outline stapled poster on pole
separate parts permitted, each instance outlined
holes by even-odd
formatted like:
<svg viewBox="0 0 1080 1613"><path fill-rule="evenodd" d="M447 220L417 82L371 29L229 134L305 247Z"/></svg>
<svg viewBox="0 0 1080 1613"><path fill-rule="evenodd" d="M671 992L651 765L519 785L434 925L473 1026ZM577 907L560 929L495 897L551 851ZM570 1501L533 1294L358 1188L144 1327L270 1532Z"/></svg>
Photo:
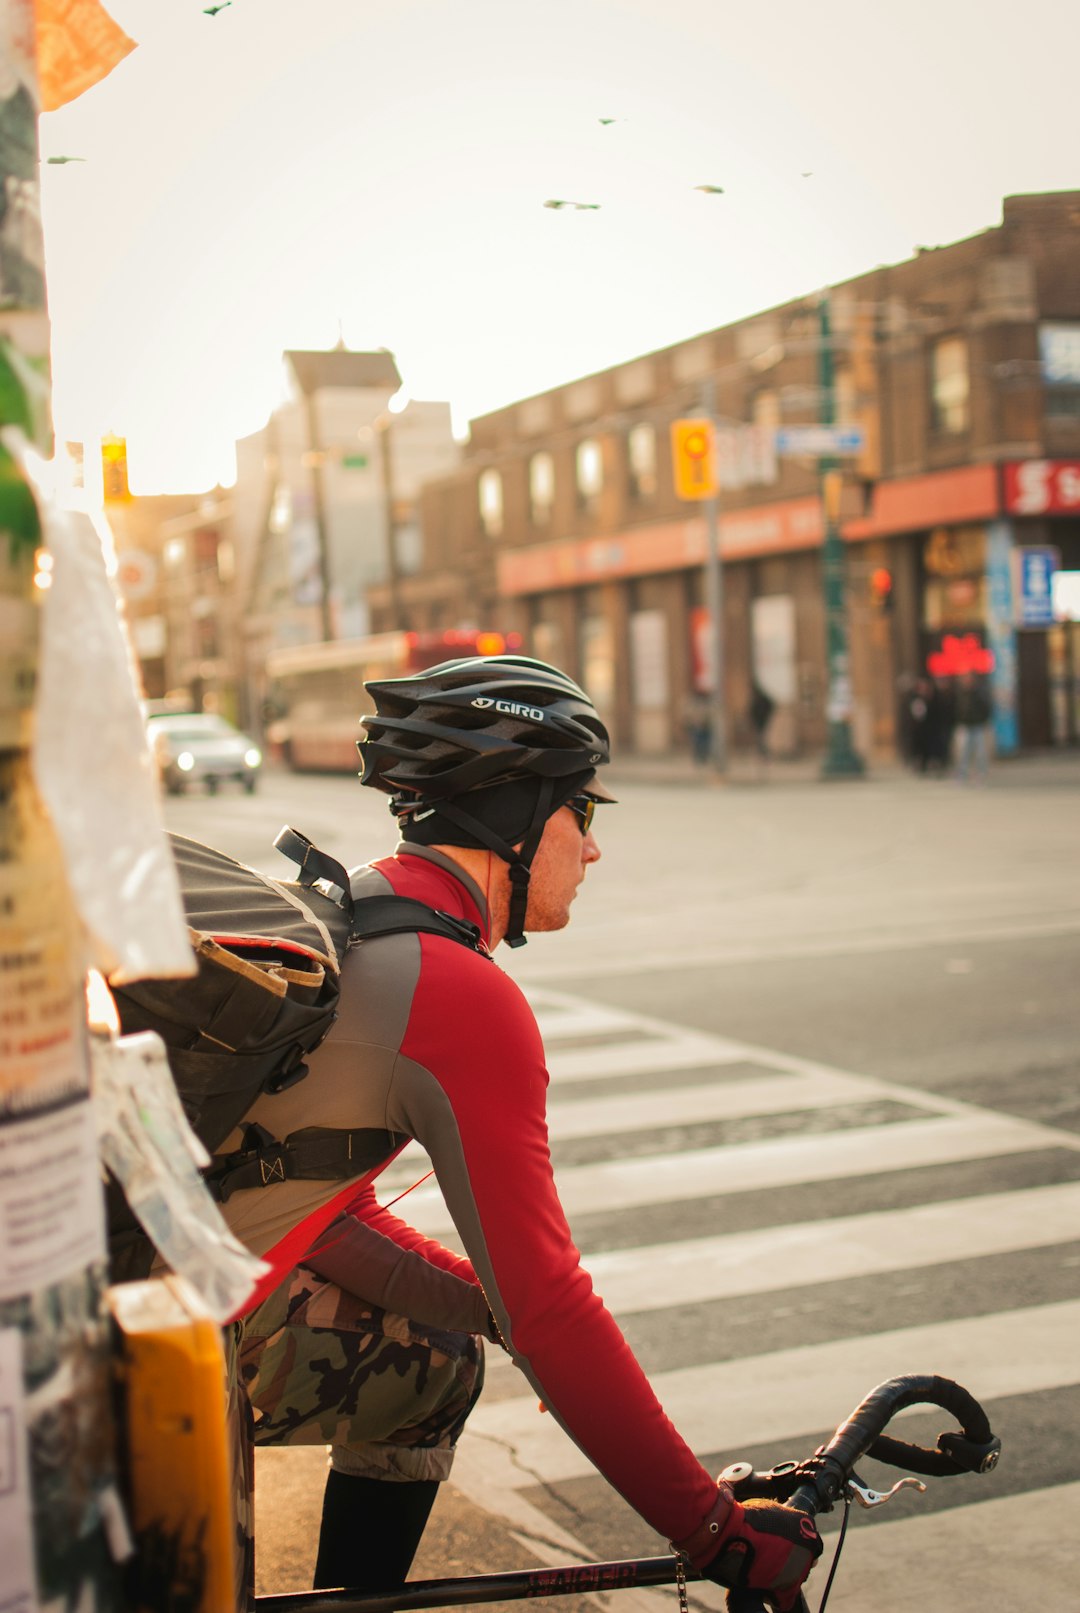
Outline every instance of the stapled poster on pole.
<svg viewBox="0 0 1080 1613"><path fill-rule="evenodd" d="M33 1543L22 1331L16 1328L1 1328L0 1333L0 1605L6 1613L35 1613L39 1605L33 1557Z"/></svg>
<svg viewBox="0 0 1080 1613"><path fill-rule="evenodd" d="M108 574L101 535L86 514L61 508L47 485L50 467L23 447L21 458L37 497L45 545L53 559L44 598L33 754L34 773L62 846L67 880L91 941L92 961L115 981L192 974L195 968L173 863L169 851L135 683L134 665L115 593Z"/></svg>

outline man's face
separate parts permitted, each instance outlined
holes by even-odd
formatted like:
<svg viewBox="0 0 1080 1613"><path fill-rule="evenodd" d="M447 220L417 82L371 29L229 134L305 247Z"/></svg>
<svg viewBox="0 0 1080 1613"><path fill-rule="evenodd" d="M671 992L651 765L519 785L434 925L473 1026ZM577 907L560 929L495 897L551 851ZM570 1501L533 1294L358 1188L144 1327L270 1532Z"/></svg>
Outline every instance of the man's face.
<svg viewBox="0 0 1080 1613"><path fill-rule="evenodd" d="M599 860L601 853L592 831L582 835L581 818L568 807L562 807L548 819L538 848L532 862L525 930L532 932L554 931L566 927L570 918L570 908L588 866Z"/></svg>

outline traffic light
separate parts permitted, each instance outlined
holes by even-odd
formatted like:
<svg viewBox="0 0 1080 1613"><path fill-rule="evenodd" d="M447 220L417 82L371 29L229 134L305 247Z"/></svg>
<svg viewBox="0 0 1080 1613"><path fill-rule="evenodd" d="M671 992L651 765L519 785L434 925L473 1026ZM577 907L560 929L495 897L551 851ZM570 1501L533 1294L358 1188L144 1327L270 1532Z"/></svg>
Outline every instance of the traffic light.
<svg viewBox="0 0 1080 1613"><path fill-rule="evenodd" d="M869 581L871 598L878 611L883 614L891 611L893 603L893 577L891 571L885 567L877 567L871 572Z"/></svg>
<svg viewBox="0 0 1080 1613"><path fill-rule="evenodd" d="M715 457L715 433L712 420L707 417L678 419L672 422L671 435L674 482L676 494L680 499L698 501L716 497L717 481Z"/></svg>
<svg viewBox="0 0 1080 1613"><path fill-rule="evenodd" d="M101 448L104 502L127 502L131 497L128 482L126 439L114 437L102 438Z"/></svg>

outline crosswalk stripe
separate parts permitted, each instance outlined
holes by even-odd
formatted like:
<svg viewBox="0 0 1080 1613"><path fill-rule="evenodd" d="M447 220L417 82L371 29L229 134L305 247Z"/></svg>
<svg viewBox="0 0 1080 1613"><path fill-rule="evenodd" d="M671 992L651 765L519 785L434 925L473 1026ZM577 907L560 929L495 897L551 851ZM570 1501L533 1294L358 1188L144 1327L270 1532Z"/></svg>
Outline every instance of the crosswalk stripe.
<svg viewBox="0 0 1080 1613"><path fill-rule="evenodd" d="M783 1454L801 1458L800 1441L836 1424L874 1384L904 1372L933 1372L962 1382L983 1402L1055 1388L1076 1381L1080 1300L850 1338L822 1345L800 1346L743 1359L654 1374L651 1382L668 1415L697 1452L738 1455L740 1448L781 1440L793 1444ZM514 1454L511 1464L501 1465L500 1481L519 1488L540 1482L554 1484L591 1474L593 1467L552 1418L538 1414L534 1395L478 1406L468 1423L472 1437L482 1439L490 1457L495 1445Z"/></svg>
<svg viewBox="0 0 1080 1613"><path fill-rule="evenodd" d="M745 1045L735 1041L725 1041L701 1033L687 1032L662 1037L640 1036L612 1045L561 1050L555 1047L548 1050L547 1067L553 1085L575 1080L611 1078L644 1072L655 1072L660 1080L667 1072L713 1064L734 1063L746 1058Z"/></svg>
<svg viewBox="0 0 1080 1613"><path fill-rule="evenodd" d="M558 1174L559 1195L569 1216L637 1208L718 1194L767 1189L1028 1151L1045 1145L1045 1130L1005 1116L972 1110L969 1114L914 1120L883 1126L858 1127L840 1132L790 1137L695 1150L669 1155L618 1159L563 1169ZM437 1187L424 1186L409 1196L409 1217L420 1230L436 1235L454 1228Z"/></svg>
<svg viewBox="0 0 1080 1613"><path fill-rule="evenodd" d="M574 1139L655 1130L659 1128L828 1108L848 1102L865 1102L877 1096L873 1083L839 1072L824 1072L819 1075L781 1075L765 1080L751 1078L722 1085L702 1085L584 1100L561 1097L556 1091L547 1106L551 1139ZM387 1183L409 1176L412 1181L431 1163L419 1145L413 1144L384 1175Z"/></svg>
<svg viewBox="0 0 1080 1613"><path fill-rule="evenodd" d="M836 1072L815 1077L800 1075L781 1075L765 1080L751 1078L720 1085L663 1088L654 1092L575 1101L555 1093L547 1109L552 1138L573 1138L656 1129L662 1127L829 1107L847 1102L864 1102L876 1096L863 1079Z"/></svg>
<svg viewBox="0 0 1080 1613"><path fill-rule="evenodd" d="M988 1499L961 1508L921 1515L915 1499L912 1516L898 1516L890 1510L850 1532L829 1604L831 1613L925 1613L925 1609L993 1606L1026 1610L1064 1608L1075 1595L1077 1520L1080 1516L1080 1482L992 1499L993 1477L987 1480ZM820 1567L810 1582L812 1606L823 1577Z"/></svg>
<svg viewBox="0 0 1080 1613"><path fill-rule="evenodd" d="M778 1226L747 1232L591 1255L585 1263L609 1310L624 1314L667 1309L683 1300L697 1304L721 1298L848 1279L1040 1247L1067 1241L1080 1234L1080 1184L1068 1183L797 1225Z"/></svg>

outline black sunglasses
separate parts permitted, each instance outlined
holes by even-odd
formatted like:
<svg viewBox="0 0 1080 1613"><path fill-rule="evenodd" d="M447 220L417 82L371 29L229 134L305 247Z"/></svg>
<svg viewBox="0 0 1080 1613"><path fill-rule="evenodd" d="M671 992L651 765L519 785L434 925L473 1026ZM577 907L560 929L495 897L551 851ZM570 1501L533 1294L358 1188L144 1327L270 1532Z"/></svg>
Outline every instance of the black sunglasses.
<svg viewBox="0 0 1080 1613"><path fill-rule="evenodd" d="M597 803L594 799L584 794L574 794L564 804L572 811L579 820L582 836L587 835L591 827Z"/></svg>

